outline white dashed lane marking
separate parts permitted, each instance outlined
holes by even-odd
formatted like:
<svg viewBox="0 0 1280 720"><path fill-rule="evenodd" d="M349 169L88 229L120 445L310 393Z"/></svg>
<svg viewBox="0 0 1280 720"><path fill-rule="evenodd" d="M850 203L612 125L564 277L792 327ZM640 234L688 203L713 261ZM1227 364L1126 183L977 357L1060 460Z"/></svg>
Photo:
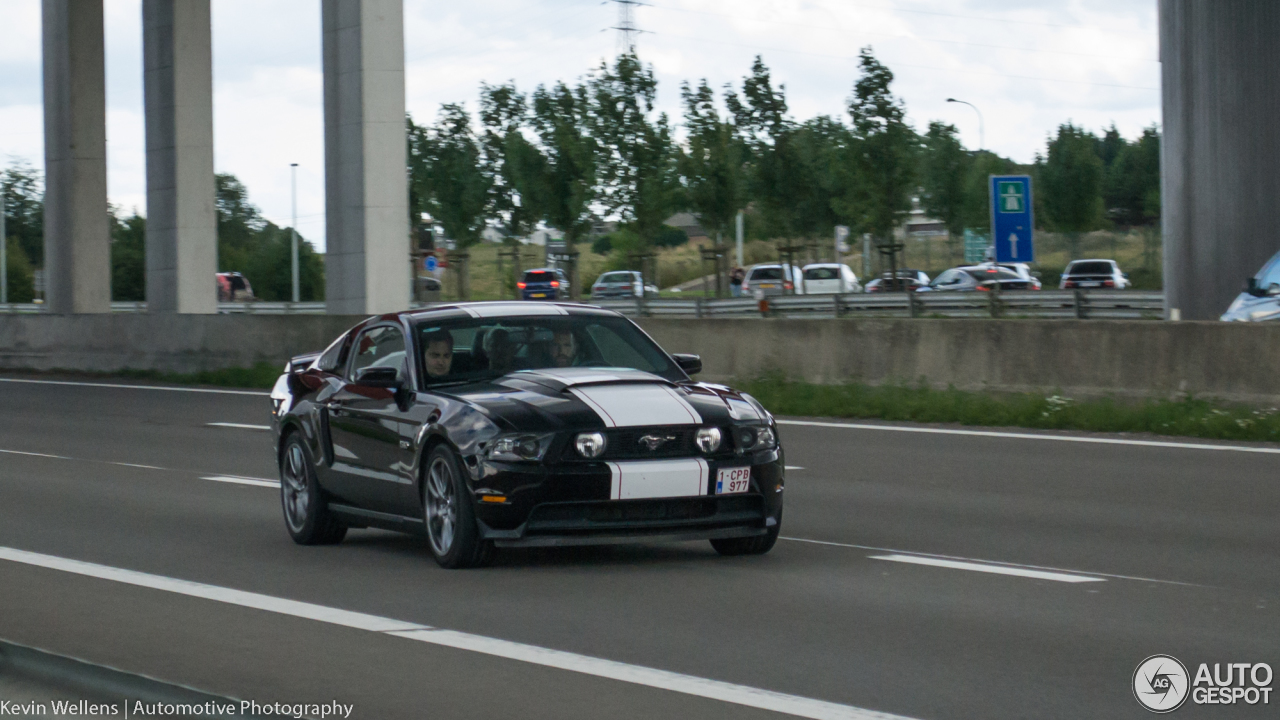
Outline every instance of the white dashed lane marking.
<svg viewBox="0 0 1280 720"><path fill-rule="evenodd" d="M900 716L842 704L553 649L440 628L326 606L5 547L0 547L0 560L37 567L315 621L567 671L816 720L908 720Z"/></svg>
<svg viewBox="0 0 1280 720"><path fill-rule="evenodd" d="M1016 567L965 562L926 557L902 555L877 555L868 557L870 559L989 573L1071 583L1104 582L1103 578L1027 569Z"/></svg>
<svg viewBox="0 0 1280 720"><path fill-rule="evenodd" d="M277 481L266 479L241 477L235 476L217 475L219 476L204 476L199 479L210 481L264 487L276 488L280 487L280 483Z"/></svg>
<svg viewBox="0 0 1280 720"><path fill-rule="evenodd" d="M268 431L272 428L268 425L262 425L238 423L226 422L215 422L211 423L207 423L208 426L225 428L238 429L261 431Z"/></svg>

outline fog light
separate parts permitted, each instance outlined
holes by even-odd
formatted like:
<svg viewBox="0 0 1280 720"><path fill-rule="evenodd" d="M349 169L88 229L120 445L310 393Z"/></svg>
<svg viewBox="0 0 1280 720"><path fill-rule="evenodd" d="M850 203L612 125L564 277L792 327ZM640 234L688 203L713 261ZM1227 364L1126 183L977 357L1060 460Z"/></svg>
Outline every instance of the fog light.
<svg viewBox="0 0 1280 720"><path fill-rule="evenodd" d="M753 428L746 427L735 430L735 439L737 447L744 450L749 450L755 445L755 432Z"/></svg>
<svg viewBox="0 0 1280 720"><path fill-rule="evenodd" d="M696 434L696 443L700 450L705 454L710 454L719 449L722 439L722 435L719 427L703 427L698 430Z"/></svg>
<svg viewBox="0 0 1280 720"><path fill-rule="evenodd" d="M596 458L603 454L606 444L606 438L601 432L591 432L589 433L581 433L576 437L575 444L576 448L580 455L587 458Z"/></svg>

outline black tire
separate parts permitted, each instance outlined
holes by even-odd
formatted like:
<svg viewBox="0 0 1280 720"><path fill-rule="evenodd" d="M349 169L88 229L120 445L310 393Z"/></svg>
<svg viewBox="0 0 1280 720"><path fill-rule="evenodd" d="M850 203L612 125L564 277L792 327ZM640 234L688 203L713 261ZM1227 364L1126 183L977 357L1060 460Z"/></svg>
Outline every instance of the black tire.
<svg viewBox="0 0 1280 720"><path fill-rule="evenodd" d="M442 568L457 569L483 566L491 560L494 548L492 542L481 539L475 517L472 497L468 490L457 454L449 446L442 444L432 449L424 463L423 494L424 522L428 539L428 546L434 558Z"/></svg>
<svg viewBox="0 0 1280 720"><path fill-rule="evenodd" d="M287 530L295 542L302 545L317 545L338 544L345 536L348 527L329 511L327 501L318 483L314 465L308 449L297 432L291 432L286 437L280 457L281 499Z"/></svg>
<svg viewBox="0 0 1280 720"><path fill-rule="evenodd" d="M722 556L762 555L769 552L775 545L779 535L781 526L781 516L779 516L778 523L768 529L767 534L749 537L718 539L709 540L711 544L718 554Z"/></svg>

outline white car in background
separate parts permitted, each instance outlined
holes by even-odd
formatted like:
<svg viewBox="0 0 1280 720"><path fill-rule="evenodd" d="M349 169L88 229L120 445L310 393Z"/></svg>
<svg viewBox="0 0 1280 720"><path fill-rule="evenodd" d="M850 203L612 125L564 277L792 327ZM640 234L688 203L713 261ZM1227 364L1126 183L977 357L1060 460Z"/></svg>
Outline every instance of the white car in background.
<svg viewBox="0 0 1280 720"><path fill-rule="evenodd" d="M804 294L841 294L862 292L862 288L855 273L846 265L839 263L813 263L803 267L802 272Z"/></svg>

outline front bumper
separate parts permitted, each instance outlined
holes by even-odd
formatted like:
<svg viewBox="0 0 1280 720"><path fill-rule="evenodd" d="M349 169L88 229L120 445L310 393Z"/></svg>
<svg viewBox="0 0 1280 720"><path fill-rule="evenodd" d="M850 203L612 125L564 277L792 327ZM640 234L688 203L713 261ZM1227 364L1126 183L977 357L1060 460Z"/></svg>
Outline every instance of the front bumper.
<svg viewBox="0 0 1280 720"><path fill-rule="evenodd" d="M504 503L474 502L481 537L503 547L623 543L650 540L693 540L763 535L780 522L785 470L781 449L774 449L749 458L724 458L708 460L710 473L701 495L620 500L611 498L612 475L606 462L525 468L512 464L481 463L473 489L480 495L502 493ZM740 467L749 462L752 477L748 493L715 495L716 471L722 467Z"/></svg>

